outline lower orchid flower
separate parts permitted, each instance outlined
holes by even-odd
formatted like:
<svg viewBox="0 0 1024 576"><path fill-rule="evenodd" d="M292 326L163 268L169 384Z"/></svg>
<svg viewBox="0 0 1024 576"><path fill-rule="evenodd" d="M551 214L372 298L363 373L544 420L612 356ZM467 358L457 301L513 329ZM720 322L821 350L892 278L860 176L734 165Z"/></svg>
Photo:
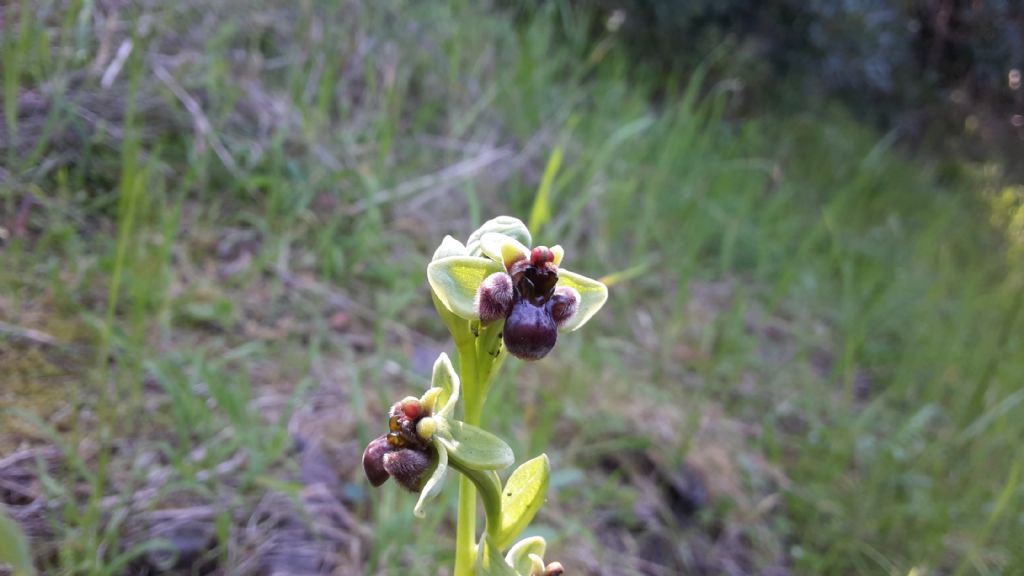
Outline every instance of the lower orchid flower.
<svg viewBox="0 0 1024 576"><path fill-rule="evenodd" d="M502 470L514 462L513 451L504 441L480 428L454 419L453 413L460 396L460 381L447 355L442 353L434 365L431 386L421 398L408 397L394 404L389 413L389 432L371 441L363 453L364 472L373 486L381 486L392 476L404 488L421 494L413 512L418 517L424 517L423 505L440 493L450 463L463 472Z"/></svg>

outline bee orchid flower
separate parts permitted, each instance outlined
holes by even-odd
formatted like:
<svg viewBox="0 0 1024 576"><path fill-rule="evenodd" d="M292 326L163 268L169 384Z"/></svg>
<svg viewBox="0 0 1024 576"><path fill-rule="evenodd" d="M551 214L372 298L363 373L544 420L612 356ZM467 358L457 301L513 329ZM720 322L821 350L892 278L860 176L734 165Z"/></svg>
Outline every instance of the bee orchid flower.
<svg viewBox="0 0 1024 576"><path fill-rule="evenodd" d="M514 462L513 452L505 442L482 429L454 419L454 410L459 401L460 382L447 355L442 353L434 364L431 386L421 398L408 397L394 404L389 413L389 432L371 441L363 453L364 472L372 485L380 486L392 477L404 488L421 494L413 512L418 517L424 517L423 506L441 491L450 463L461 470L490 471L503 469Z"/></svg>
<svg viewBox="0 0 1024 576"><path fill-rule="evenodd" d="M467 246L449 236L445 238L428 267L428 279L437 301L454 316L469 321L478 321L483 327L503 321L502 339L508 352L521 359L530 361L544 358L555 345L559 331L568 332L579 330L607 301L607 287L600 282L560 267L565 254L560 245L527 247L531 241L530 234L518 219L501 216L488 222L472 235Z"/></svg>

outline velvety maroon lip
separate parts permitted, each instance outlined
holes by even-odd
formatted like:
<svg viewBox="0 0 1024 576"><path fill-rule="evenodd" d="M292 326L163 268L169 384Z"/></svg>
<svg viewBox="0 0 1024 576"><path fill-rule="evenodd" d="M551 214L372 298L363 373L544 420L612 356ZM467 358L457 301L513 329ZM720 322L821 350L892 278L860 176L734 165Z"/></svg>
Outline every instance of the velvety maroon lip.
<svg viewBox="0 0 1024 576"><path fill-rule="evenodd" d="M506 320L503 332L503 340L509 352L520 359L532 361L541 359L547 355L555 345L557 338L557 327L547 302L538 305L526 300L521 300L513 305L511 313Z"/></svg>

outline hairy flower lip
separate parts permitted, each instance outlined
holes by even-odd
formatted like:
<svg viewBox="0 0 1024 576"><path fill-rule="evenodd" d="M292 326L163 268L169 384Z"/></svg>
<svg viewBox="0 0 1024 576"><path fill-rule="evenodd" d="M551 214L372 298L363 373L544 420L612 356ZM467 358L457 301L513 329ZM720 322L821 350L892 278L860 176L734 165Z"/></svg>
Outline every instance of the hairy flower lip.
<svg viewBox="0 0 1024 576"><path fill-rule="evenodd" d="M365 474L373 487L378 487L384 484L390 477L383 464L383 459L385 454L393 450L385 435L377 438L370 442L364 451L362 459Z"/></svg>
<svg viewBox="0 0 1024 576"><path fill-rule="evenodd" d="M430 451L407 448L395 450L384 454L382 460L383 467L398 484L412 492L420 492L426 480L426 474L435 459Z"/></svg>
<svg viewBox="0 0 1024 576"><path fill-rule="evenodd" d="M538 360L546 356L554 347L557 341L557 324L552 316L550 307L545 304L540 306L525 300L519 300L512 308L503 328L503 341L508 351L518 358L528 361Z"/></svg>

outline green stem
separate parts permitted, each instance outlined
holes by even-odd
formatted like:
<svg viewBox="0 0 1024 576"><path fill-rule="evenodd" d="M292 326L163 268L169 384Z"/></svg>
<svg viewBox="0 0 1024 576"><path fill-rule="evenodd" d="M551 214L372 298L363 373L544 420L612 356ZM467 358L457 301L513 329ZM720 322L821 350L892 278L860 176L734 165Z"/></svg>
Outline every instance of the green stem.
<svg viewBox="0 0 1024 576"><path fill-rule="evenodd" d="M456 542L455 576L472 576L475 559L476 521L476 487L470 478L465 474L460 477L459 488L459 499ZM464 406L464 421L469 424L479 425L482 402L480 398L480 387L477 380L477 359L475 343L472 339L467 342L457 343L460 360L460 376Z"/></svg>
<svg viewBox="0 0 1024 576"><path fill-rule="evenodd" d="M495 471L480 471L462 467L455 461L450 461L450 465L462 474L461 478L470 481L479 492L484 506L486 521L486 531L493 541L497 542L501 524L501 480Z"/></svg>
<svg viewBox="0 0 1024 576"><path fill-rule="evenodd" d="M485 473L461 470L462 474L459 485L459 502L456 544L455 576L472 576L476 552L476 495L479 488L484 503L488 534L495 538L500 527L500 498L501 484L496 473ZM482 409L491 378L503 359L505 353L499 353L502 324L493 324L485 328L480 326L478 336L474 337L467 333L465 339L457 339L456 344L460 359L460 376L464 406L463 422L477 426L481 424Z"/></svg>

